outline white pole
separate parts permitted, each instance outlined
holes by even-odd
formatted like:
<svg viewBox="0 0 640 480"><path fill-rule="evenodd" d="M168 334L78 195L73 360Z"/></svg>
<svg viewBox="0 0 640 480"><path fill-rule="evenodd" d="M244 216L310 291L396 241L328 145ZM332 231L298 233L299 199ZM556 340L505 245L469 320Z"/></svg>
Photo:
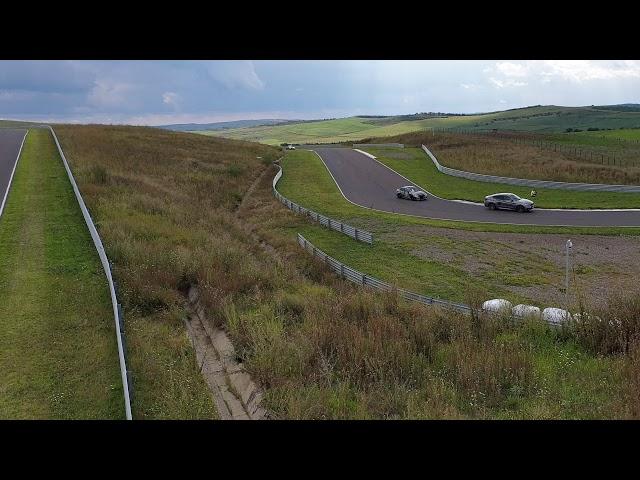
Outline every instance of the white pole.
<svg viewBox="0 0 640 480"><path fill-rule="evenodd" d="M569 307L568 302L569 281L570 259L570 254L572 247L572 243L570 239L566 243L566 268L565 291L565 301L567 312Z"/></svg>

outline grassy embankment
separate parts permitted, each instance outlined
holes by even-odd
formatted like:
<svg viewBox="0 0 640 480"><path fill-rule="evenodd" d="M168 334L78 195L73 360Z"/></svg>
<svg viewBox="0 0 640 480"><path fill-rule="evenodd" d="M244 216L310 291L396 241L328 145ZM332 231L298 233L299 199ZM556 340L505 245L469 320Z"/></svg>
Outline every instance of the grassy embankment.
<svg viewBox="0 0 640 480"><path fill-rule="evenodd" d="M52 137L48 131L33 129L27 136L0 224L0 418L55 419L124 419L124 405L112 308L106 278Z"/></svg>
<svg viewBox="0 0 640 480"><path fill-rule="evenodd" d="M364 291L339 279L303 252L295 242L295 231L327 231L284 209L271 195L271 180L276 169L270 169L237 213L238 202L253 178L266 168L255 155L271 159L278 155L265 147L141 128L60 126L59 130L95 216L122 286L137 396L133 405L139 417L193 416L210 398L201 386L193 356L185 341L181 320L185 300L180 292L187 283L199 282L212 321L226 328L247 368L266 390L266 406L282 418L602 418L638 416L637 362L629 352L607 351L598 356L602 342L589 345L577 334L554 333L542 325L514 326L468 318L398 301L394 296ZM259 239L274 248L260 248Z"/></svg>
<svg viewBox="0 0 640 480"><path fill-rule="evenodd" d="M205 299L211 301L226 294L250 295L257 284L272 282L259 269L232 212L256 174L268 162L276 159L278 152L270 147L147 128L122 127L58 126L56 131L104 242L108 257L114 262L114 277L119 284L124 310L127 344L134 394L132 407L134 418L215 418L217 414L209 392L196 366L195 357L185 332L183 320L185 312L183 290L190 282L199 282Z"/></svg>

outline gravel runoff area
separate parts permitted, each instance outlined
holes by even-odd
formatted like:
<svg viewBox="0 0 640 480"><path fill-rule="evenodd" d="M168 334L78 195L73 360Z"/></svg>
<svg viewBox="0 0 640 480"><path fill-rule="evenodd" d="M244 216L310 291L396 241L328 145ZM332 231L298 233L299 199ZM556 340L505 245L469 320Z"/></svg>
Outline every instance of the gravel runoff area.
<svg viewBox="0 0 640 480"><path fill-rule="evenodd" d="M423 226L403 226L396 232L384 234L380 237L393 243L409 236L418 236L421 240L420 245L413 247L412 255L442 262L456 263L472 275L491 273L503 269L514 274L532 277L534 281L527 285L504 285L505 289L536 299L547 306L562 305L565 300L564 290L565 272L565 243L570 238L573 244L571 261L570 294L571 300L577 301L579 294L589 303L603 301L612 294L639 289L637 280L640 276L640 236L563 235L559 234L534 234L479 232ZM438 243L437 239L447 239ZM534 282L538 276L540 283Z"/></svg>
<svg viewBox="0 0 640 480"><path fill-rule="evenodd" d="M482 205L442 199L429 194L428 201L414 202L396 199L395 191L398 187L411 184L410 181L370 157L349 148L326 148L318 147L313 149L322 159L346 198L358 205L389 212L407 214L435 219L509 224L551 226L576 226L611 227L640 226L640 210L614 211L580 211L535 209L529 213L520 213L509 211L491 211Z"/></svg>

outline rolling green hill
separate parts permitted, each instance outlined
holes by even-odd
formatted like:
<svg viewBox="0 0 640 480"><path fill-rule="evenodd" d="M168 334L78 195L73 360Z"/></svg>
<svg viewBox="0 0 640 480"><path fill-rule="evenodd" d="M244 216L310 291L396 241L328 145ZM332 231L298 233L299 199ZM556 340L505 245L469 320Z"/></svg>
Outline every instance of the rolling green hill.
<svg viewBox="0 0 640 480"><path fill-rule="evenodd" d="M201 131L196 133L258 142L275 145L282 143L330 143L362 140L368 138L403 134L430 128L478 130L512 130L545 133L564 133L568 128L575 129L599 128L626 129L640 128L640 112L633 109L621 109L615 110L606 106L584 107L534 106L523 108L475 115L424 114L383 117L351 117L338 119L296 123L281 125L231 129L220 131Z"/></svg>

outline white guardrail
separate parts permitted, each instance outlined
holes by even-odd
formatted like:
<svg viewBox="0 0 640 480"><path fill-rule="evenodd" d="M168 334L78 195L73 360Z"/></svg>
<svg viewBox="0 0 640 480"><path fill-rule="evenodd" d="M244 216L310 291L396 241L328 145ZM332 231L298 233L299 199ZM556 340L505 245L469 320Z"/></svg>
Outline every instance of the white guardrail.
<svg viewBox="0 0 640 480"><path fill-rule="evenodd" d="M322 225L342 233L358 241L370 244L373 244L373 234L369 232L359 229L347 224L343 223L322 215L314 211L301 206L291 201L278 192L276 187L278 182L282 176L283 172L282 168L276 164L279 169L273 180L272 184L274 196L288 208L293 211L310 217Z"/></svg>
<svg viewBox="0 0 640 480"><path fill-rule="evenodd" d="M50 131L54 139L79 205L102 264L109 286L115 323L116 330L118 351L124 396L126 420L132 420L130 398L129 381L127 371L123 342L121 314L117 300L114 283L109 262L104 249L102 242L80 192L63 151L55 133L51 126L46 126Z"/></svg>
<svg viewBox="0 0 640 480"><path fill-rule="evenodd" d="M452 176L478 181L490 183L498 183L521 186L555 189L561 189L585 191L600 191L630 193L640 193L640 186L626 185L595 184L562 182L526 179L488 175L454 169L447 167L441 165L433 154L425 145L421 145L423 150L431 159L436 167L441 173Z"/></svg>
<svg viewBox="0 0 640 480"><path fill-rule="evenodd" d="M5 205L12 183L17 167L25 141L26 137L28 133L27 129L23 138L11 173L9 179L4 196L3 197L0 202L0 218L4 210Z"/></svg>

